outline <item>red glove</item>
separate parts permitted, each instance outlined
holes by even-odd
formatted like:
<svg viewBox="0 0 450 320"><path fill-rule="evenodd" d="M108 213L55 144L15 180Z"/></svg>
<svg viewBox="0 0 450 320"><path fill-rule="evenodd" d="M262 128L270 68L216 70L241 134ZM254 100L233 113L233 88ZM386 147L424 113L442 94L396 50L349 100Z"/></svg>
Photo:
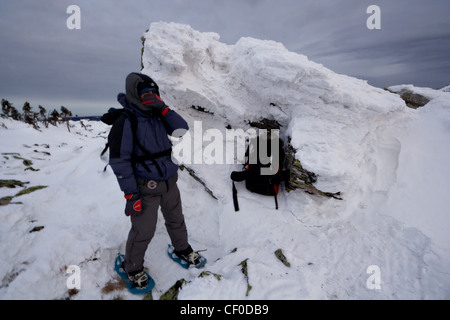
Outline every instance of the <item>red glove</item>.
<svg viewBox="0 0 450 320"><path fill-rule="evenodd" d="M125 195L126 202L125 213L126 216L138 216L142 211L142 204L141 202L139 193L133 193L135 194L131 194Z"/></svg>
<svg viewBox="0 0 450 320"><path fill-rule="evenodd" d="M155 110L159 111L163 115L164 115L169 111L168 107L161 98L161 97L152 91L150 91L141 95L142 104L147 107L151 110Z"/></svg>

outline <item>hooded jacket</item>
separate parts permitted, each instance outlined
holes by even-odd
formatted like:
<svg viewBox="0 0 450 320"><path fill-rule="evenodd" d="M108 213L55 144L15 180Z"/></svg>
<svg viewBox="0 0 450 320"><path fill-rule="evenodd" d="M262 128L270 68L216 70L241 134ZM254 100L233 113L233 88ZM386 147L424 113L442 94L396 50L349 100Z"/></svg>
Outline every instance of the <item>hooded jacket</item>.
<svg viewBox="0 0 450 320"><path fill-rule="evenodd" d="M144 164L132 160L132 156L145 156L144 151L133 141L134 135L140 144L148 153L155 154L169 150L172 145L168 136L176 133L179 138L189 129L185 120L177 113L171 109L163 115L159 113L152 114L151 106L143 105L139 96L139 88L153 85L159 95L159 89L152 79L144 74L132 73L126 78L126 94L122 93L118 94L118 102L130 113L136 117L137 123L135 135L133 133L130 119L124 116L120 117L114 124L107 138L110 146L110 156L109 163L117 178L121 190L126 194L130 194L138 192L137 178L158 181L167 180L176 174L178 167L171 159L171 155L167 155L151 160L146 160ZM185 129L180 131L176 129Z"/></svg>

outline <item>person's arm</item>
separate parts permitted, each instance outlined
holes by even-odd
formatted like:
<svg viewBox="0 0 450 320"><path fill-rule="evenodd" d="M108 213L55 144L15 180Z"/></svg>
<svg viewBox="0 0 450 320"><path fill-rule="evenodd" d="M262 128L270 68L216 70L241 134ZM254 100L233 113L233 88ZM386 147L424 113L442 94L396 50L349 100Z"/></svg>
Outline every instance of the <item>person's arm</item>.
<svg viewBox="0 0 450 320"><path fill-rule="evenodd" d="M161 112L161 113L165 126L169 135L173 135L177 137L180 137L184 135L189 129L189 127L186 121L176 112L168 107Z"/></svg>

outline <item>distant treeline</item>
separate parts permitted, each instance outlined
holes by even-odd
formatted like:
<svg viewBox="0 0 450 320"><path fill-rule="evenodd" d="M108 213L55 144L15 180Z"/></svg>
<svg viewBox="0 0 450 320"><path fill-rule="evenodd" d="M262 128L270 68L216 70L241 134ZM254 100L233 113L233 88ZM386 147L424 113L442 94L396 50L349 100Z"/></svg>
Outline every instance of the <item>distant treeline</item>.
<svg viewBox="0 0 450 320"><path fill-rule="evenodd" d="M59 124L65 123L70 132L69 124L69 120L73 120L72 114L73 113L66 108L67 107L61 106L59 113L55 108L52 112L47 113L47 109L40 105L38 107L40 112L34 112L29 102L25 102L22 108L22 112L20 112L6 99L1 99L2 112L4 117L11 118L18 121L23 121L28 124L32 125L35 129L39 129L42 123L47 129L50 124L56 126Z"/></svg>

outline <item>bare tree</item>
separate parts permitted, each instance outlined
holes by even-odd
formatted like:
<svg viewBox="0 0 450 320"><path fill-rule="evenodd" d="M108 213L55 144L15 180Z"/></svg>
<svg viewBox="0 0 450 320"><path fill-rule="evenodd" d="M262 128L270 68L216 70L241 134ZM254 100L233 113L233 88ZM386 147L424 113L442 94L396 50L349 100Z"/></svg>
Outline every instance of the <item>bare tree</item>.
<svg viewBox="0 0 450 320"><path fill-rule="evenodd" d="M65 122L67 126L68 131L70 132L69 120L70 119L68 118L72 116L72 112L68 110L68 109L63 106L61 106L61 114L63 122Z"/></svg>
<svg viewBox="0 0 450 320"><path fill-rule="evenodd" d="M34 129L39 129L39 127L37 119L38 114L33 112L30 104L27 100L24 104L23 108L23 112L24 122L33 126Z"/></svg>
<svg viewBox="0 0 450 320"><path fill-rule="evenodd" d="M39 115L41 118L44 124L45 128L48 128L48 120L46 115L46 111L47 112L45 108L40 105L39 106Z"/></svg>
<svg viewBox="0 0 450 320"><path fill-rule="evenodd" d="M12 106L8 100L4 99L1 100L2 110L3 114L7 117L10 117L11 108Z"/></svg>
<svg viewBox="0 0 450 320"><path fill-rule="evenodd" d="M14 106L11 106L11 113L10 117L14 120L21 121L22 119L22 114L20 113L19 112Z"/></svg>
<svg viewBox="0 0 450 320"><path fill-rule="evenodd" d="M53 125L56 126L60 119L60 115L56 109L54 109L50 114L48 118L48 122Z"/></svg>

